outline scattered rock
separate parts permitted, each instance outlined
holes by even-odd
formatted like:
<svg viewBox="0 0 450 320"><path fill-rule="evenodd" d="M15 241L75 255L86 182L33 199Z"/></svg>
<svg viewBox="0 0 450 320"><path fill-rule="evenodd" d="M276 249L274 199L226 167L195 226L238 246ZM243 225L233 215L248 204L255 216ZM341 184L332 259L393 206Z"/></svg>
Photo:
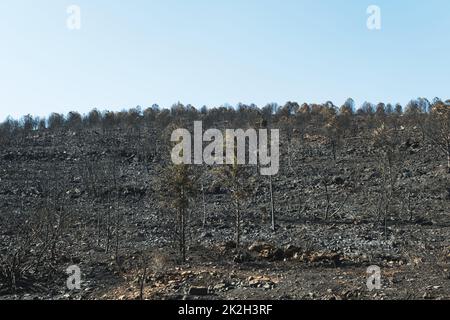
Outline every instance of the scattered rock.
<svg viewBox="0 0 450 320"><path fill-rule="evenodd" d="M223 283L220 283L214 286L213 289L215 291L225 291L229 289L230 289L230 284L226 282L221 282Z"/></svg>
<svg viewBox="0 0 450 320"><path fill-rule="evenodd" d="M223 242L220 246L219 244L219 250L222 252L230 251L231 250L236 249L236 243L233 241L228 241L224 243Z"/></svg>
<svg viewBox="0 0 450 320"><path fill-rule="evenodd" d="M191 287L189 290L188 294L192 296L204 296L208 295L208 288L204 287Z"/></svg>
<svg viewBox="0 0 450 320"><path fill-rule="evenodd" d="M336 185L343 185L345 182L344 178L340 177L336 177L333 179L333 183Z"/></svg>
<svg viewBox="0 0 450 320"><path fill-rule="evenodd" d="M266 243L258 242L253 243L248 249L249 251L257 254L259 258L271 261L281 261L292 258L301 250L294 246L288 246L284 249L278 248L270 244Z"/></svg>
<svg viewBox="0 0 450 320"><path fill-rule="evenodd" d="M212 233L208 232L204 232L201 234L201 238L211 238L213 237Z"/></svg>
<svg viewBox="0 0 450 320"><path fill-rule="evenodd" d="M261 288L266 290L270 290L274 288L276 284L271 278L263 276L259 276L261 277L250 277L247 279L249 288L250 287L257 288Z"/></svg>
<svg viewBox="0 0 450 320"><path fill-rule="evenodd" d="M246 251L242 251L238 253L233 257L233 261L236 263L241 263L250 262L254 260L252 256L247 252Z"/></svg>

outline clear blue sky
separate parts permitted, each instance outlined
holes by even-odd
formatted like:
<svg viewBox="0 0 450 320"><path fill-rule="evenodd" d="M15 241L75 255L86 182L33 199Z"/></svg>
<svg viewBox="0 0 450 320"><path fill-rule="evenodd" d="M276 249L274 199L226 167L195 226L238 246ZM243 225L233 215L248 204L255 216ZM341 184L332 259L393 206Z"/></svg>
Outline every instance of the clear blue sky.
<svg viewBox="0 0 450 320"><path fill-rule="evenodd" d="M289 100L304 102L323 102L330 100L339 105L352 96L359 105L366 100L376 103L380 101L406 103L409 99L421 96L431 99L438 96L444 99L450 98L450 0L438 0L229 0L0 0L0 121L8 115L18 117L28 113L44 116L52 112L87 111L93 108L118 110L139 105L146 107L156 103L165 108L178 101L185 104L217 106L227 103L234 105L239 102L263 105L270 102L284 103ZM372 32L366 28L367 7L372 4L380 6L382 11L382 30ZM66 29L67 7L72 4L80 5L82 28L79 32Z"/></svg>

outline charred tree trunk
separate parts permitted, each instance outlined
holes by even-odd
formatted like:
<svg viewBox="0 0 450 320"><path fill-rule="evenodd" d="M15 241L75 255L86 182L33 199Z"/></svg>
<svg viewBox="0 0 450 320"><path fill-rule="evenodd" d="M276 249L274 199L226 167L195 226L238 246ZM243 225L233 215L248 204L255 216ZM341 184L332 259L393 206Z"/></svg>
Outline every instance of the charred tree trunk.
<svg viewBox="0 0 450 320"><path fill-rule="evenodd" d="M331 205L330 200L330 196L328 190L328 185L326 181L323 181L323 182L325 189L326 199L327 205L324 219L326 222L329 218L329 214Z"/></svg>
<svg viewBox="0 0 450 320"><path fill-rule="evenodd" d="M181 232L180 245L182 262L184 263L186 260L186 214L185 209L182 209L181 212L181 219L180 224L181 222L180 228L181 226Z"/></svg>
<svg viewBox="0 0 450 320"><path fill-rule="evenodd" d="M450 142L447 146L447 168L449 174L450 172Z"/></svg>
<svg viewBox="0 0 450 320"><path fill-rule="evenodd" d="M240 201L236 200L236 222L235 228L236 228L235 232L236 242L236 248L240 248L241 229L241 215L239 202Z"/></svg>
<svg viewBox="0 0 450 320"><path fill-rule="evenodd" d="M139 298L141 301L144 300L144 292L147 275L147 266L145 263L141 277L139 282L140 287L140 291Z"/></svg>
<svg viewBox="0 0 450 320"><path fill-rule="evenodd" d="M204 186L202 183L201 187L202 195L203 213L203 228L205 228L207 221L207 215L206 206L205 195Z"/></svg>
<svg viewBox="0 0 450 320"><path fill-rule="evenodd" d="M273 179L271 175L269 175L269 179L270 195L271 216L271 225L272 231L275 231L275 210L274 205L273 186Z"/></svg>

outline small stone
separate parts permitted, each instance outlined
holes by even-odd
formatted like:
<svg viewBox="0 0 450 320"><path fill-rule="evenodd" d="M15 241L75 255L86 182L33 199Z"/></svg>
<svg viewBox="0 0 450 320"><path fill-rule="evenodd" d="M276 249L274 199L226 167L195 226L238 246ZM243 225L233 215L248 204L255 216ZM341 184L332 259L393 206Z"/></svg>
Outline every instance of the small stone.
<svg viewBox="0 0 450 320"><path fill-rule="evenodd" d="M189 290L189 295L194 296L204 296L208 295L208 288L202 287L191 287Z"/></svg>
<svg viewBox="0 0 450 320"><path fill-rule="evenodd" d="M224 283L220 283L216 285L212 288L216 291L221 291L226 289L227 285Z"/></svg>
<svg viewBox="0 0 450 320"><path fill-rule="evenodd" d="M262 287L266 290L271 290L272 289L272 285L268 283L266 284Z"/></svg>

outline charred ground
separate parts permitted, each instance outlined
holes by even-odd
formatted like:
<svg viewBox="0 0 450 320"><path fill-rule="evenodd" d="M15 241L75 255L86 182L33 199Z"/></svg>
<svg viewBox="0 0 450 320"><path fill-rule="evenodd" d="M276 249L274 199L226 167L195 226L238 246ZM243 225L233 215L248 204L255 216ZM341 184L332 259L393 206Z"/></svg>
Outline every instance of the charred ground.
<svg viewBox="0 0 450 320"><path fill-rule="evenodd" d="M3 124L0 153L0 299L179 299L183 298L240 299L375 299L450 298L450 184L446 155L433 131L448 111L449 103L435 102L427 112L410 105L405 114L379 105L376 110L364 109L356 114L343 107L339 110L329 105L305 105L289 104L282 108L242 106L237 110L226 108L199 111L180 105L169 110L149 109L115 113L92 112L84 118L74 112L66 117L54 114L45 122L25 117L21 123L12 121ZM281 129L281 170L272 180L275 230L271 227L270 178L259 175L256 167L244 167L238 179L243 190L236 201L234 186L220 168L203 166L189 168L193 192L187 199L185 214L186 262L181 259L179 218L172 188L175 168L170 163L170 134L175 127L191 128L194 120L203 120L204 127L227 128L271 127ZM82 291L69 292L66 287L66 268L77 264L82 270ZM366 286L367 266L378 265L382 271L382 290L369 292ZM236 242L235 203L240 204L239 247Z"/></svg>

